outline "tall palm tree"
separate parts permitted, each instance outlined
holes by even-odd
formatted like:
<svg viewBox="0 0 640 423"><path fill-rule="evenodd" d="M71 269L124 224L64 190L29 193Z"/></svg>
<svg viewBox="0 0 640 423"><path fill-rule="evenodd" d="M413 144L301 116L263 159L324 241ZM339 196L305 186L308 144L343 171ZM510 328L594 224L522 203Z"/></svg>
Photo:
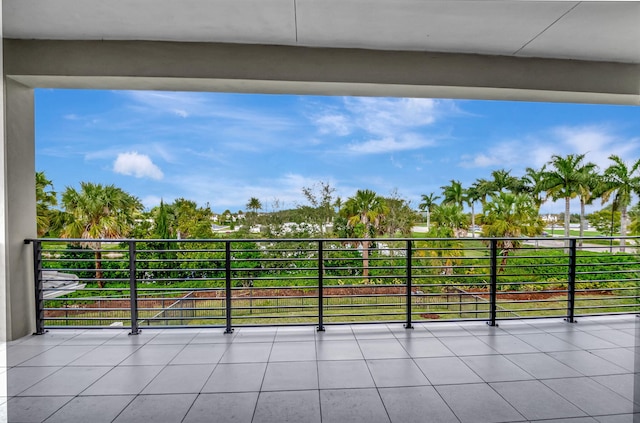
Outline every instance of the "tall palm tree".
<svg viewBox="0 0 640 423"><path fill-rule="evenodd" d="M539 212L540 207L546 200L544 185L544 181L546 169L546 163L539 170L529 167L525 168L525 174L521 179L521 188L520 192L529 194L531 196L534 205Z"/></svg>
<svg viewBox="0 0 640 423"><path fill-rule="evenodd" d="M472 185L479 195L479 199L484 207L488 196L494 193L494 186L493 182L483 178L478 178Z"/></svg>
<svg viewBox="0 0 640 423"><path fill-rule="evenodd" d="M597 166L591 163L588 164L592 166L585 166L585 179L578 184L578 195L580 202L580 212L579 247L582 248L583 242L582 238L584 235L584 230L587 225L586 220L585 206L591 204L596 197L598 187L602 186L601 177L597 172Z"/></svg>
<svg viewBox="0 0 640 423"><path fill-rule="evenodd" d="M251 197L246 205L246 209L253 211L254 214L257 214L258 211L262 209L262 205L259 199L254 197Z"/></svg>
<svg viewBox="0 0 640 423"><path fill-rule="evenodd" d="M363 238L362 244L363 266L363 277L367 278L369 273L369 249L371 236L375 234L375 230L379 224L381 219L387 211L387 208L384 199L371 190L358 190L355 195L346 201L342 210L348 220L348 224L352 227L361 226L361 234Z"/></svg>
<svg viewBox="0 0 640 423"><path fill-rule="evenodd" d="M604 171L600 191L603 203L607 202L613 194L614 196L614 202L617 209L621 212L620 223L620 235L624 237L627 233L628 206L630 205L633 193L640 194L640 159L638 159L629 166L618 155L612 155L608 157L613 163ZM625 252L625 241L623 237L620 241L620 251Z"/></svg>
<svg viewBox="0 0 640 423"><path fill-rule="evenodd" d="M464 190L460 181L456 180L451 180L449 185L442 186L441 188L443 191L443 204L450 205L456 205L462 207L464 200Z"/></svg>
<svg viewBox="0 0 640 423"><path fill-rule="evenodd" d="M39 237L43 236L48 230L51 225L51 207L57 205L57 195L53 188L52 181L47 178L44 172L36 172L35 178L36 186L36 206L37 228L37 233Z"/></svg>
<svg viewBox="0 0 640 423"><path fill-rule="evenodd" d="M483 211L484 215L483 235L489 237L495 237L504 238L498 241L498 246L501 250L502 259L500 271L503 271L510 251L519 246L521 242L517 239L522 235L533 236L538 235L542 233L543 223L539 216L538 211L531 196L524 194L515 194L507 192L500 192L492 196L492 201L486 203Z"/></svg>
<svg viewBox="0 0 640 423"><path fill-rule="evenodd" d="M62 196L62 204L67 215L66 222L61 234L62 238L79 238L97 240L82 242L82 246L91 248L95 250L96 270L96 277L99 287L103 288L102 276L101 249L101 240L108 239L116 239L126 237L132 229L134 222L134 214L143 208L141 203L137 198L114 186L82 182L80 191L70 187L65 190Z"/></svg>
<svg viewBox="0 0 640 423"><path fill-rule="evenodd" d="M464 201L470 206L471 210L471 229L472 237L475 238L475 204L480 198L480 194L474 185L472 185L468 188L464 190Z"/></svg>
<svg viewBox="0 0 640 423"><path fill-rule="evenodd" d="M565 199L564 230L565 238L570 236L570 200L580 194L580 186L585 183L588 173L596 167L593 163L584 163L585 154L570 154L565 157L557 155L553 155L551 160L548 164L553 168L544 173L544 178L543 187L546 191L554 200ZM564 244L568 247L568 239Z"/></svg>
<svg viewBox="0 0 640 423"><path fill-rule="evenodd" d="M435 195L435 193L431 193L427 195L425 194L421 195L421 202L418 207L421 211L426 212L427 218L427 232L430 228L430 218L433 207L436 205L436 201L441 197Z"/></svg>
<svg viewBox="0 0 640 423"><path fill-rule="evenodd" d="M491 171L491 175L493 179L491 182L494 192L504 192L505 189L511 191L517 190L518 184L518 179L510 174L510 170L508 171L503 169Z"/></svg>

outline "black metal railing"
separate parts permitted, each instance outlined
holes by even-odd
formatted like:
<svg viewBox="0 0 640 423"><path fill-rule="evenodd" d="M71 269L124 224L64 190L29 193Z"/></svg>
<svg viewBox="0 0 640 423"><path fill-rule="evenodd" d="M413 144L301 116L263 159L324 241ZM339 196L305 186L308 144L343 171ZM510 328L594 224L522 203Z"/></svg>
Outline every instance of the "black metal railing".
<svg viewBox="0 0 640 423"><path fill-rule="evenodd" d="M579 316L638 312L640 305L640 259L636 252L638 237L627 237L624 249L614 245L621 238L582 238L581 247L575 238L476 238L448 239L428 238L363 240L353 239L127 240L34 239L25 241L33 246L37 332L42 333L46 328L125 327L137 334L141 326L168 327L222 327L229 333L237 326L274 325L316 325L320 331L328 324L398 322L410 329L415 322L435 320L483 320L494 326L498 320L554 317L573 322Z"/></svg>

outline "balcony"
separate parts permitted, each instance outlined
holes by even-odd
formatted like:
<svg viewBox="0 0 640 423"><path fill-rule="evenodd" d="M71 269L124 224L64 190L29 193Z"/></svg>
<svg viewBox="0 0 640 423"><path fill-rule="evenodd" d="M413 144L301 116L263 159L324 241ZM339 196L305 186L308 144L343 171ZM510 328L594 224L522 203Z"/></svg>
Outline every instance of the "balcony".
<svg viewBox="0 0 640 423"><path fill-rule="evenodd" d="M128 330L88 329L68 330L52 329L43 335L23 338L7 345L8 420L12 422L280 422L525 422L632 422L638 410L637 358L638 320L634 315L584 317L576 325L557 319L500 322L498 327L479 322L440 322L418 323L409 331L400 324L351 325L331 326L320 332L314 327L243 327L225 335L224 329L143 329L138 336L128 335Z"/></svg>
<svg viewBox="0 0 640 423"><path fill-rule="evenodd" d="M631 422L640 415L637 349L640 331L637 300L638 266L634 238L626 240L626 252L612 240L571 239L544 244L544 240L527 239L506 255L498 240L384 240L369 251L367 260L355 240L274 240L171 241L174 245L129 240L113 245L102 244L99 266L93 250L67 249L68 240L34 240L39 335L22 338L6 345L8 391L5 406L10 422L285 422L601 422ZM48 288L42 284L44 271L68 273L76 286ZM67 295L45 298L48 289L67 290Z"/></svg>

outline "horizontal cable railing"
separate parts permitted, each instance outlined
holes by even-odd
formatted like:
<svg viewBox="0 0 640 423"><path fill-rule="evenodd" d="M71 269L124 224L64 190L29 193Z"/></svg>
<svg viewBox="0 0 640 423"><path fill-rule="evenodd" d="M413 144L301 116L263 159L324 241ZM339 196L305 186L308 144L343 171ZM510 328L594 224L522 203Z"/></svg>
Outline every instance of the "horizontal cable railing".
<svg viewBox="0 0 640 423"><path fill-rule="evenodd" d="M36 239L24 241L33 245L37 331L41 333L47 328L128 327L134 334L142 327L221 327L230 332L236 326L281 325L315 325L322 330L326 324L397 322L411 328L413 323L437 320L483 320L494 326L498 320L555 317L573 322L577 316L639 312L640 303L640 257L637 253L638 237L625 237L625 247L618 245L620 238L553 238L284 239L132 240Z"/></svg>

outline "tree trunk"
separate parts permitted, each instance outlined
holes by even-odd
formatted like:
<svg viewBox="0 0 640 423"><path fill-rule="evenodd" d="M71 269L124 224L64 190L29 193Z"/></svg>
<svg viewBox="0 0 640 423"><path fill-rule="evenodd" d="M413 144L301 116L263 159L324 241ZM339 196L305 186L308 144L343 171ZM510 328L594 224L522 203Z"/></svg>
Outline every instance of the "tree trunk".
<svg viewBox="0 0 640 423"><path fill-rule="evenodd" d="M472 201L471 206L471 222L472 226L471 230L472 234L472 238L475 238L475 211L474 204Z"/></svg>
<svg viewBox="0 0 640 423"><path fill-rule="evenodd" d="M578 246L581 251L583 244L582 236L583 237L584 235L584 229L586 221L585 216L585 202L583 198L581 196L580 201L581 210L580 215L580 232L579 234L580 238L578 242Z"/></svg>
<svg viewBox="0 0 640 423"><path fill-rule="evenodd" d="M625 236L627 235L627 207L626 205L622 205L621 210L621 218L620 235L624 237ZM619 251L621 252L625 252L625 239L621 237L620 242L620 247Z"/></svg>
<svg viewBox="0 0 640 423"><path fill-rule="evenodd" d="M427 230L429 233L430 229L430 211L427 207Z"/></svg>
<svg viewBox="0 0 640 423"><path fill-rule="evenodd" d="M362 250L363 262L363 273L364 281L362 281L366 284L368 283L369 269L369 244L370 244L369 240L363 240L362 242L363 252Z"/></svg>
<svg viewBox="0 0 640 423"><path fill-rule="evenodd" d="M104 288L104 283L102 280L103 273L102 272L101 255L101 251L97 250L99 251L95 251L95 267L96 271L95 278L97 282L99 288Z"/></svg>
<svg viewBox="0 0 640 423"><path fill-rule="evenodd" d="M565 203L564 226L564 236L568 238L570 235L570 197L565 197ZM566 250L567 254L568 252L569 245L569 241L567 238L564 242Z"/></svg>

